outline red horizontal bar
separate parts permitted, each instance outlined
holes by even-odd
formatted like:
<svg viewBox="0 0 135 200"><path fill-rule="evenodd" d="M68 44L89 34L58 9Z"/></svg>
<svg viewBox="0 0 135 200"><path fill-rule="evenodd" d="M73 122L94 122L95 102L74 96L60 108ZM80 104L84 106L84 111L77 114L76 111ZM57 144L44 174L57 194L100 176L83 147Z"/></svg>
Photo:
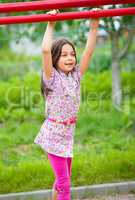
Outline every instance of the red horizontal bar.
<svg viewBox="0 0 135 200"><path fill-rule="evenodd" d="M0 13L7 12L14 12L38 10L58 9L65 8L78 7L82 7L99 6L103 5L120 4L130 4L135 3L135 0L48 0L44 1L40 1L30 2L26 2L8 3L0 3Z"/></svg>
<svg viewBox="0 0 135 200"><path fill-rule="evenodd" d="M27 23L33 23L48 21L56 21L71 20L76 19L93 18L109 17L120 16L131 15L135 15L135 7L130 7L126 8L112 9L104 10L90 11L72 12L59 13L55 15L45 14L31 15L25 16L1 17L0 20L0 24L10 24Z"/></svg>

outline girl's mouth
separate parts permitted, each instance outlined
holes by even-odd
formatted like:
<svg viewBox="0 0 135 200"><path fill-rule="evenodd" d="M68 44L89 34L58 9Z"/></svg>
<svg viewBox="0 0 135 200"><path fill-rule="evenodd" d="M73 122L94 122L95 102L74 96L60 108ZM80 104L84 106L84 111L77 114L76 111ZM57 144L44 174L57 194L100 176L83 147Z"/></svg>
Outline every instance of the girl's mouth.
<svg viewBox="0 0 135 200"><path fill-rule="evenodd" d="M70 66L74 64L72 63L67 63L69 64L64 64Z"/></svg>

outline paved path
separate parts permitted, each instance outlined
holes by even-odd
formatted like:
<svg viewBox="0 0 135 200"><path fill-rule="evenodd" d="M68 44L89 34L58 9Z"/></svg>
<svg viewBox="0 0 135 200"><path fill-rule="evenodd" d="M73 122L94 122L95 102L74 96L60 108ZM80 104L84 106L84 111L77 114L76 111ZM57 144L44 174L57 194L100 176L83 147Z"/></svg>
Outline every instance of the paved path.
<svg viewBox="0 0 135 200"><path fill-rule="evenodd" d="M135 200L135 194L127 194L129 195L124 194L122 195L108 196L101 197L99 198L100 197L88 199L82 199L85 200Z"/></svg>

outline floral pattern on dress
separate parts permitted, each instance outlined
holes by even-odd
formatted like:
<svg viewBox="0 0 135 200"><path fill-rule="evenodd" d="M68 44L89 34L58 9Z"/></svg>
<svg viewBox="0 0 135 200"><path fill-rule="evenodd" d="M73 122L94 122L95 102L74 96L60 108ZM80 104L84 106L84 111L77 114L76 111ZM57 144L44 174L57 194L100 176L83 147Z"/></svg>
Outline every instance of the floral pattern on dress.
<svg viewBox="0 0 135 200"><path fill-rule="evenodd" d="M80 81L82 77L81 74L80 69L78 65L76 65L73 71L68 73L68 75L67 75L63 72L54 68L53 67L53 72L49 80L47 79L46 78L44 72L43 74L44 92L46 99L46 108L45 112L47 117L46 118L41 127L39 132L33 142L39 145L47 152L58 156L65 157L73 157L73 153L74 135L75 124L66 125L49 121L48 118L53 118L58 120L59 121L64 121L76 116L79 110L80 100Z"/></svg>

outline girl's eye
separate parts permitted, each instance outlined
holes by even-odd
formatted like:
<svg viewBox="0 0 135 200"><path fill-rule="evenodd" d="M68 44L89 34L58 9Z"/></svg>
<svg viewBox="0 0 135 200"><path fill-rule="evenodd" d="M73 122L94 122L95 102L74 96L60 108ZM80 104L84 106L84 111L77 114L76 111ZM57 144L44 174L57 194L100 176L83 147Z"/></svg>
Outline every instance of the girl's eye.
<svg viewBox="0 0 135 200"><path fill-rule="evenodd" d="M61 56L65 57L69 55L66 54L62 54ZM75 57L75 54L72 54L70 55Z"/></svg>

